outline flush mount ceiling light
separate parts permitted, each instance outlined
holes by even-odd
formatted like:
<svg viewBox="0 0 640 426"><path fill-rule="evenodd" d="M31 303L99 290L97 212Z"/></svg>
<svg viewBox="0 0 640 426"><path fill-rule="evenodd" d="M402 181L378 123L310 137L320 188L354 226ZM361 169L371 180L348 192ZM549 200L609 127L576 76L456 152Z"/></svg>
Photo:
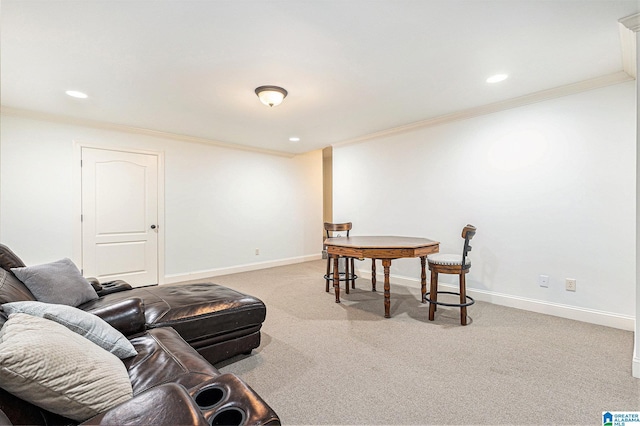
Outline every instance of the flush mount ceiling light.
<svg viewBox="0 0 640 426"><path fill-rule="evenodd" d="M290 137L289 140L291 142L299 142L301 140L300 137Z"/></svg>
<svg viewBox="0 0 640 426"><path fill-rule="evenodd" d="M285 89L277 86L261 86L255 89L255 91L261 102L266 105L272 107L279 105L284 99L288 93Z"/></svg>
<svg viewBox="0 0 640 426"><path fill-rule="evenodd" d="M487 78L486 82L489 83L497 83L506 80L508 77L508 75L506 74L497 74Z"/></svg>
<svg viewBox="0 0 640 426"><path fill-rule="evenodd" d="M67 95L75 98L84 99L88 98L88 95L82 92L73 90L69 90L65 92Z"/></svg>

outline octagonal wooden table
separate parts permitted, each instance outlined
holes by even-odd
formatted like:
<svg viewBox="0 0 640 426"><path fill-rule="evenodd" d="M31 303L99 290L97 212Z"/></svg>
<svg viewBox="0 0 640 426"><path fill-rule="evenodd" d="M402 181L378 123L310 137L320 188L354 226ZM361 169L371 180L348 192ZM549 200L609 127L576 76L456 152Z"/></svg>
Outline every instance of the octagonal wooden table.
<svg viewBox="0 0 640 426"><path fill-rule="evenodd" d="M334 256L334 271L338 271L338 257L342 256L358 258L372 258L372 277L373 291L375 291L375 259L381 259L384 270L384 300L385 318L390 318L390 285L389 276L392 259L421 257L421 291L423 300L426 293L426 256L439 251L439 242L424 238L393 236L353 236L351 237L336 237L326 239L324 243L327 248L328 254ZM334 288L336 303L340 303L340 287L339 274L334 274Z"/></svg>

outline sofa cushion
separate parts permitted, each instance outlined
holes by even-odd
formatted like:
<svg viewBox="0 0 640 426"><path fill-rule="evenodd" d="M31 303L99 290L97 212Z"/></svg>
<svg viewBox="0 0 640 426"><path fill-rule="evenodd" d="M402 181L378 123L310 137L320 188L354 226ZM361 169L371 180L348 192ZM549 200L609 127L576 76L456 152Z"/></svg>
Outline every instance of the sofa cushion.
<svg viewBox="0 0 640 426"><path fill-rule="evenodd" d="M26 267L10 268L16 277L25 284L38 301L49 303L63 304L73 306L77 306L88 301L93 300L99 297L89 282L83 277L78 269L70 259L66 258L61 260L45 264Z"/></svg>
<svg viewBox="0 0 640 426"><path fill-rule="evenodd" d="M45 409L77 421L85 420L132 398L132 389L126 369L117 357L56 322L25 314L18 313L11 315L0 332L0 386L17 396Z"/></svg>
<svg viewBox="0 0 640 426"><path fill-rule="evenodd" d="M206 283L165 285L142 287L103 296L96 300L84 304L79 308L91 312L95 312L105 307L129 298L137 297L144 301L146 323L149 328L170 327L175 329L180 335L185 340L211 363L216 363L242 353L247 353L260 344L260 330L266 316L266 307L260 299L217 284Z"/></svg>
<svg viewBox="0 0 640 426"><path fill-rule="evenodd" d="M162 383L172 382L182 385L188 389L193 387L202 382L219 375L219 371L202 357L188 344L184 341L176 331L170 328L156 328L130 340L138 353L135 357L129 358L123 361L128 371L130 380L135 396Z"/></svg>
<svg viewBox="0 0 640 426"><path fill-rule="evenodd" d="M217 284L209 283L196 283L192 284L150 287L146 290L164 303L154 303L150 306L145 305L147 320L150 327L174 327L184 339L193 345L195 342L249 328L263 323L266 316L266 308L263 302L254 297Z"/></svg>
<svg viewBox="0 0 640 426"><path fill-rule="evenodd" d="M134 348L124 335L110 325L100 317L70 306L64 305L45 303L34 301L22 301L24 302L3 303L2 308L7 315L14 313L23 313L40 317L51 320L63 325L72 331L81 335L106 350L121 358L128 358L137 354Z"/></svg>
<svg viewBox="0 0 640 426"><path fill-rule="evenodd" d="M217 336L222 336L241 330L259 328L266 318L266 307L260 299L217 284L207 283L195 283L193 284L148 286L106 295L83 305L79 308L90 312L123 300L136 297L144 300L146 322L149 328L172 327L188 342L193 345L197 341L210 339Z"/></svg>

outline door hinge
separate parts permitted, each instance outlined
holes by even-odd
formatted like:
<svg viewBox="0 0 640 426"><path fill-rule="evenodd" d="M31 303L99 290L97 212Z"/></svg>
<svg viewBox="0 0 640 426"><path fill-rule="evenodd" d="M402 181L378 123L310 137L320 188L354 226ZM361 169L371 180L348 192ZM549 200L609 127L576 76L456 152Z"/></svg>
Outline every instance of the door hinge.
<svg viewBox="0 0 640 426"><path fill-rule="evenodd" d="M83 222L83 214L81 214L81 222Z"/></svg>
<svg viewBox="0 0 640 426"><path fill-rule="evenodd" d="M80 161L80 167L84 166L83 165L83 161L81 159Z"/></svg>

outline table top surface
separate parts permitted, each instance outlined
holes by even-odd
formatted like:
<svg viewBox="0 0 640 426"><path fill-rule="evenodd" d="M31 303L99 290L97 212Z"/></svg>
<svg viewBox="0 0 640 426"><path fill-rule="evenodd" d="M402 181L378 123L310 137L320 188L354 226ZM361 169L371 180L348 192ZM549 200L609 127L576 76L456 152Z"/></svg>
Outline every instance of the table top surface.
<svg viewBox="0 0 640 426"><path fill-rule="evenodd" d="M324 244L327 246L353 247L356 248L416 248L439 245L439 242L425 238L397 236L353 236L349 237L335 237L325 239Z"/></svg>

